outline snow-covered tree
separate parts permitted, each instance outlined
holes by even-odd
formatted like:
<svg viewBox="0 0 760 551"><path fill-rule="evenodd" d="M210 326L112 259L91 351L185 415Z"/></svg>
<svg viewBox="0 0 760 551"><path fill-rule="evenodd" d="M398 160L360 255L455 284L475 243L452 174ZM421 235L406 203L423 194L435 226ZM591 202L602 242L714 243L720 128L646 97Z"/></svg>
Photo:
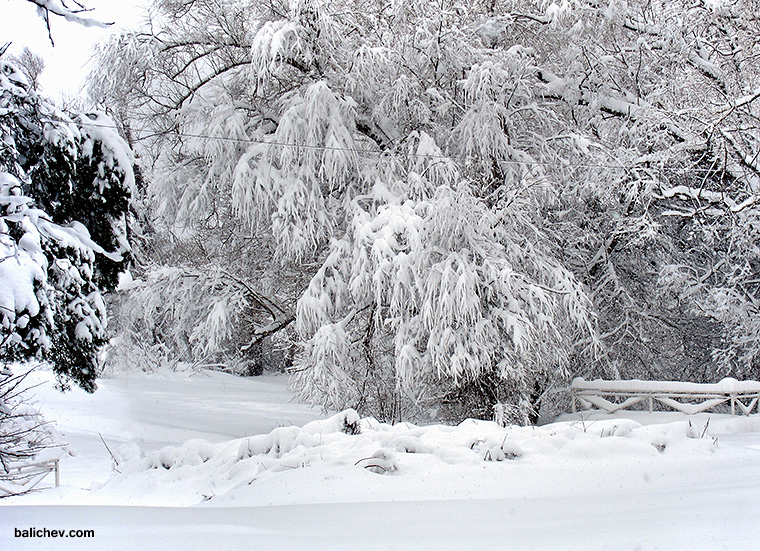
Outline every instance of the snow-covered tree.
<svg viewBox="0 0 760 551"><path fill-rule="evenodd" d="M182 232L181 239L211 241L209 259L240 262L215 248L216 243L239 243L246 235L269 244L255 253L256 261L274 271L298 273L312 278L298 302L296 320L304 351L297 363L296 382L304 396L334 406L354 405L387 418L409 417L442 405L452 393L486 380L471 409L450 412L451 417L488 414L496 400L529 403L531 394L569 376L569 357L582 334L592 348L595 341L590 303L578 281L561 263L553 235L541 217L557 205L561 181L546 167L584 148L584 137L573 134L542 100L544 86L537 77L533 51L517 43L496 48L482 8L427 2L382 5L338 2L294 2L290 4L209 3L200 0L187 5L182 18L176 3L159 3L152 33L130 33L112 41L100 63L121 77L94 76L93 92L113 99L112 109L131 109L133 120L152 125L171 148L157 155L150 185L161 214L171 214L168 227ZM217 310L215 304L188 318L199 320ZM263 296L262 281L246 277L248 285ZM278 319L273 315L250 331L253 335ZM230 215L242 223L225 237ZM175 324L174 340L189 327Z"/></svg>
<svg viewBox="0 0 760 551"><path fill-rule="evenodd" d="M142 144L152 169L148 189L163 229L180 247L164 249L162 265L146 273L139 293L184 289L170 303L181 315L165 340L186 343L194 328L223 318L245 329L245 336L230 337L226 324L213 323L213 346L234 347L295 318L302 345L295 380L303 395L336 407L351 405L390 419L431 412L440 417L485 416L495 402L508 401L532 417L544 392L573 373L707 380L717 375L712 355L724 361L721 370L746 376L757 372L756 200L759 176L757 123L760 84L756 6L753 2L609 1L499 1L466 5L449 1L367 2L360 0L196 1L158 2L150 26L115 38L102 49L102 69L93 76L92 93L118 116L121 127L150 130ZM236 277L235 289L214 282L225 272ZM162 280L156 274L173 274L178 264L183 278ZM195 350L211 350L200 340Z"/></svg>
<svg viewBox="0 0 760 551"><path fill-rule="evenodd" d="M26 77L30 87L38 93L41 87L40 77L45 67L45 62L43 58L31 51L28 47L24 47L18 56L9 56L8 59L17 66Z"/></svg>
<svg viewBox="0 0 760 551"><path fill-rule="evenodd" d="M574 225L568 245L579 259L574 270L590 287L610 356L626 375L707 379L717 376L710 352L723 362L722 372L751 373L729 358L744 357L739 318L730 321L724 314L744 310L714 298L732 296L750 309L754 299L752 268L751 224L758 181L756 121L759 77L756 64L750 62L757 54L758 31L753 3L630 2L565 3L542 14L535 6L516 16L544 41L565 46L538 57L539 77L546 85L546 97L558 100L558 109L578 122L578 130L597 144L572 177L566 220ZM744 266L745 275L733 278Z"/></svg>
<svg viewBox="0 0 760 551"><path fill-rule="evenodd" d="M0 257L2 312L2 329L0 335L0 358L5 362L36 357L50 360L63 386L71 379L88 391L94 390L98 372L97 353L107 339L105 306L101 292L113 286L129 249L126 237L126 206L133 180L131 152L110 127L112 123L98 115L70 117L31 89L24 75L12 64L0 58L0 131L2 138L0 150L0 230L2 253ZM107 252L96 240L108 246L114 252ZM92 235L82 221L93 227ZM96 253L107 260L96 261Z"/></svg>

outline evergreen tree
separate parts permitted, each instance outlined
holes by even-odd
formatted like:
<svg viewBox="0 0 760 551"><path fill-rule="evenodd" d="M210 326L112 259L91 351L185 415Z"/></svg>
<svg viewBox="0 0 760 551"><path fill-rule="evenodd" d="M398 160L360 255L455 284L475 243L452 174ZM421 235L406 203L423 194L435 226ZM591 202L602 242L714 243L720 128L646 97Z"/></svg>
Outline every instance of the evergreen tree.
<svg viewBox="0 0 760 551"><path fill-rule="evenodd" d="M1 283L3 324L0 354L4 362L35 357L50 360L64 387L70 379L89 391L93 391L98 373L98 352L107 339L105 306L101 292L115 286L118 273L124 268L129 249L126 233L126 209L134 179L131 152L113 130L109 120L100 115L70 117L34 91L15 65L0 58L0 89L3 95L0 110L0 194L3 254L0 264L4 276ZM108 253L97 241L116 251ZM83 222L93 228L92 236Z"/></svg>

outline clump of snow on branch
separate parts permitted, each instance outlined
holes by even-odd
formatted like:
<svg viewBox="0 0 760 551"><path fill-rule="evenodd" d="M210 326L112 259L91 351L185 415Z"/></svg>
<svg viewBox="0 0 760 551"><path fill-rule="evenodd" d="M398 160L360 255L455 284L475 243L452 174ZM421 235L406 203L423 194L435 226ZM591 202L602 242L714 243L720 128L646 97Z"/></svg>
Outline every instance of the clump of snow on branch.
<svg viewBox="0 0 760 551"><path fill-rule="evenodd" d="M63 0L27 0L37 6L38 14L45 19L49 29L49 13L62 17L67 21L72 22L88 27L97 27L106 28L113 23L103 22L95 18L87 17L81 14L91 11L75 1L76 7L70 7L70 3Z"/></svg>
<svg viewBox="0 0 760 551"><path fill-rule="evenodd" d="M81 147L81 154L86 157L92 157L94 145L98 143L102 145L102 161L106 167L112 169L118 168L124 172L122 184L130 193L135 193L135 179L133 167L135 161L134 154L128 144L118 133L117 128L113 120L102 112L93 111L78 117L78 122L83 141ZM103 186L108 184L101 181L100 186L100 192L103 193Z"/></svg>

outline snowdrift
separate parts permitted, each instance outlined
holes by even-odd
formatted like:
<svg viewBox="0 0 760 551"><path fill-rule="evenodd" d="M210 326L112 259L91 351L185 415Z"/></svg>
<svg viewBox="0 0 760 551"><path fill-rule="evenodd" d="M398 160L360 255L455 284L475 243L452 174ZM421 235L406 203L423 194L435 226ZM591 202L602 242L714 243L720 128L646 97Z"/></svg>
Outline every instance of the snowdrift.
<svg viewBox="0 0 760 551"><path fill-rule="evenodd" d="M211 505L317 503L370 499L393 500L412 495L419 499L440 499L467 485L467 477L491 494L495 487L516 488L526 484L541 492L540 483L525 482L525 477L538 479L548 468L554 473L564 467L576 471L585 464L618 464L607 476L615 479L626 463L651 464L658 462L680 466L685 462L717 451L718 441L707 434L706 427L686 421L646 427L630 419L560 422L540 427L502 427L493 422L468 420L457 426L416 426L408 423L386 424L371 418L360 419L355 410L346 410L329 418L304 425L275 428L271 433L214 444L198 439L145 454L134 446L120 449L118 471L96 492L131 497L139 504L189 505L207 502ZM550 491L558 492L556 481Z"/></svg>

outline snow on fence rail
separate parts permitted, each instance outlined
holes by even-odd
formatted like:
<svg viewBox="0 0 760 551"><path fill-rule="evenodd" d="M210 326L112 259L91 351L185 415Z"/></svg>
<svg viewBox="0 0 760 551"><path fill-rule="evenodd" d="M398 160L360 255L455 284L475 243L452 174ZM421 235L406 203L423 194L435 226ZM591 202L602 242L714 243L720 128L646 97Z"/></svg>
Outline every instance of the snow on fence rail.
<svg viewBox="0 0 760 551"><path fill-rule="evenodd" d="M740 412L747 416L756 408L760 413L760 381L740 381L730 378L724 379L717 383L711 384L663 381L621 380L599 380L587 381L582 378L575 378L571 384L572 408L575 413L579 404L584 409L590 409L594 406L609 413L624 410L642 402L646 401L650 412L654 409L655 402L689 415L704 412L729 402L732 416Z"/></svg>
<svg viewBox="0 0 760 551"><path fill-rule="evenodd" d="M0 465L0 497L19 494L29 492L39 485L51 473L55 473L55 487L60 486L60 480L59 459L54 459L49 461L29 463L9 464L5 466Z"/></svg>

